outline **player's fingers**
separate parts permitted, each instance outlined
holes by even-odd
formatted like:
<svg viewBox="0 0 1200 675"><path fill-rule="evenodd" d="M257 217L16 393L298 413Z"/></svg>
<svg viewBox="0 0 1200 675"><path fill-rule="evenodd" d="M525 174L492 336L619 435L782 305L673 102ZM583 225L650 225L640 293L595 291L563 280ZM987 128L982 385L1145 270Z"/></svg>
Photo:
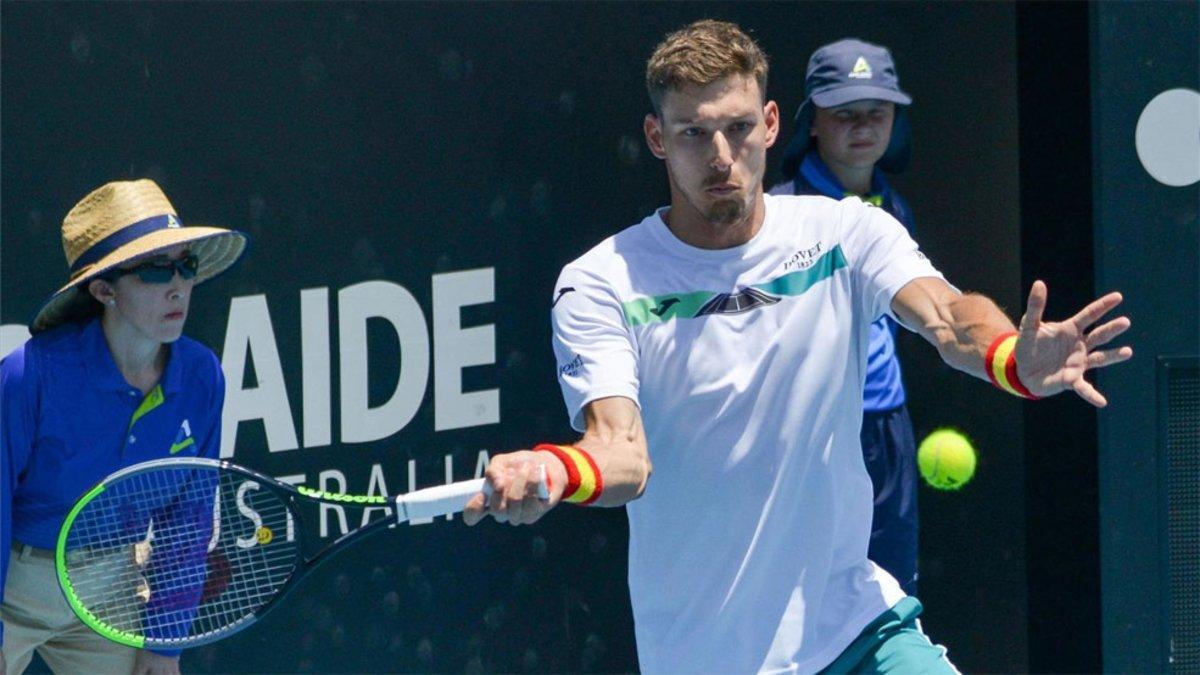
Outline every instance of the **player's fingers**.
<svg viewBox="0 0 1200 675"><path fill-rule="evenodd" d="M527 520L525 524L530 525L536 523L546 512L546 505L535 497L530 499L531 503L527 515Z"/></svg>
<svg viewBox="0 0 1200 675"><path fill-rule="evenodd" d="M528 463L523 464L509 468L510 481L507 492L509 523L514 526L525 523L526 511L526 501L525 496L528 471Z"/></svg>
<svg viewBox="0 0 1200 675"><path fill-rule="evenodd" d="M1122 316L1107 322L1089 332L1085 339L1086 346L1090 350L1108 343L1111 340L1127 331L1131 325L1131 321L1126 317Z"/></svg>
<svg viewBox="0 0 1200 675"><path fill-rule="evenodd" d="M487 512L500 521L500 515L504 514L507 506L504 494L504 490L506 485L506 481L499 479L489 480L493 488L492 492L487 498L486 508Z"/></svg>
<svg viewBox="0 0 1200 675"><path fill-rule="evenodd" d="M1035 334L1042 321L1043 313L1046 305L1047 291L1045 284L1040 280L1036 280L1031 287L1026 306L1026 310L1022 317L1018 328L1022 338L1032 338Z"/></svg>
<svg viewBox="0 0 1200 675"><path fill-rule="evenodd" d="M1090 303L1069 320L1081 332L1111 310L1121 303L1123 299L1119 292L1112 292Z"/></svg>
<svg viewBox="0 0 1200 675"><path fill-rule="evenodd" d="M465 523L470 526L477 524L486 514L486 507L487 495L480 493L472 497L468 502L463 512L463 518Z"/></svg>
<svg viewBox="0 0 1200 675"><path fill-rule="evenodd" d="M1088 403L1098 408L1102 408L1106 406L1107 402L1106 398L1099 393L1092 384L1080 377L1072 387L1075 392Z"/></svg>
<svg viewBox="0 0 1200 675"><path fill-rule="evenodd" d="M1126 346L1117 349L1103 350L1091 352L1088 356L1088 368L1099 368L1108 366L1125 361L1132 357L1133 353L1132 348Z"/></svg>
<svg viewBox="0 0 1200 675"><path fill-rule="evenodd" d="M547 508L547 504L542 500L539 492L543 487L544 470L540 463L528 462L522 468L522 477L524 481L522 496L522 507L520 524L531 524L535 522L543 515Z"/></svg>
<svg viewBox="0 0 1200 675"><path fill-rule="evenodd" d="M492 488L492 493L488 501L488 508L491 513L504 512L507 508L506 491L510 483L509 464L504 457L497 457L492 460L485 472L485 476Z"/></svg>

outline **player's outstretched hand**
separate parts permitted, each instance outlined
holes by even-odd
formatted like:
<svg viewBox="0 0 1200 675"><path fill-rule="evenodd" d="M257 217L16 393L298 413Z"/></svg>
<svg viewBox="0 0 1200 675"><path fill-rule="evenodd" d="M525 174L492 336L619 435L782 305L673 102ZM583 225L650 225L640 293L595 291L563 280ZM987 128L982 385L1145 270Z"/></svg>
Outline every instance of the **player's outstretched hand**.
<svg viewBox="0 0 1200 675"><path fill-rule="evenodd" d="M468 525L474 525L490 514L498 522L514 525L534 523L559 502L567 480L566 470L561 461L546 452L519 451L493 456L484 475L493 491L489 498L480 493L472 498L463 512L464 520ZM538 465L544 465L549 499L541 499L538 494Z"/></svg>
<svg viewBox="0 0 1200 675"><path fill-rule="evenodd" d="M1021 319L1016 349L1017 373L1022 383L1036 396L1045 397L1067 390L1072 390L1089 403L1097 407L1107 406L1107 399L1083 377L1087 370L1107 366L1127 360L1134 354L1130 346L1109 349L1099 349L1130 328L1131 322L1125 315L1108 321L1094 328L1089 328L1122 302L1121 293L1112 292L1090 303L1070 319L1062 322L1044 322L1042 318L1047 300L1047 287L1039 280L1032 284L1025 313Z"/></svg>

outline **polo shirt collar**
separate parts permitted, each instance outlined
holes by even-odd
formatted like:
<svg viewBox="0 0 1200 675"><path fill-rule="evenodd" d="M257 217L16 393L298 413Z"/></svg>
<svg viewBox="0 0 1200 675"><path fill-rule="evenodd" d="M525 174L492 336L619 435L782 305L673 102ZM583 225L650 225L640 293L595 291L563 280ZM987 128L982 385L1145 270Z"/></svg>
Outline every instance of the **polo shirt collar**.
<svg viewBox="0 0 1200 675"><path fill-rule="evenodd" d="M815 149L807 153L799 170L812 186L826 196L839 200L847 196L847 192L838 179L820 157ZM872 174L872 196L878 195L881 201L887 201L891 189L881 170L876 167Z"/></svg>
<svg viewBox="0 0 1200 675"><path fill-rule="evenodd" d="M183 363L181 358L175 358L175 345L174 343L166 345L167 352L166 363L163 374L160 380L160 384L165 394L178 392L182 388L183 376Z"/></svg>
<svg viewBox="0 0 1200 675"><path fill-rule="evenodd" d="M94 388L103 391L118 391L123 392L130 389L131 385L126 381L116 365L103 332L100 318L94 318L87 322L82 329L81 338L82 354L87 372L89 384Z"/></svg>

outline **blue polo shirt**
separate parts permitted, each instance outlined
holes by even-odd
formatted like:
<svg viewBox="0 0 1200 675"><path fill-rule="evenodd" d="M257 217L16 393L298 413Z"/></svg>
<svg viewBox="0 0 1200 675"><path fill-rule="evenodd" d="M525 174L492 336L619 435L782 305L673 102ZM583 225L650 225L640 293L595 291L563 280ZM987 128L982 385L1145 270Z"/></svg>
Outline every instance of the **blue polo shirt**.
<svg viewBox="0 0 1200 675"><path fill-rule="evenodd" d="M3 592L12 541L53 550L61 526L74 501L110 473L141 461L176 456L218 457L225 384L218 359L210 349L185 336L170 345L170 353L160 383L147 396L124 380L112 357L98 318L85 323L66 324L36 335L0 361L0 598Z"/></svg>
<svg viewBox="0 0 1200 675"><path fill-rule="evenodd" d="M864 411L877 412L895 409L906 402L899 361L896 354L894 336L897 324L886 316L870 325L867 369L864 386ZM849 195L815 150L806 154L797 174L791 179L772 188L770 194L822 195L840 200ZM877 167L872 175L872 193L863 200L882 208L893 216L912 234L915 229L910 207L890 186Z"/></svg>

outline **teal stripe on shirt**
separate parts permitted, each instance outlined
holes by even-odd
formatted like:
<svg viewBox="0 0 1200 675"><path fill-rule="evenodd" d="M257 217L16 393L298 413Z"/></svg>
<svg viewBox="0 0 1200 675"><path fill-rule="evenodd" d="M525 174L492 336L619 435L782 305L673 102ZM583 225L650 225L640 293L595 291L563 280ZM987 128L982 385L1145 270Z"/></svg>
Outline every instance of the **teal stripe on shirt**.
<svg viewBox="0 0 1200 675"><path fill-rule="evenodd" d="M721 293L713 291L688 291L641 298L622 303L627 325L632 326L664 322L677 318L684 319L695 318L697 312L710 300ZM830 277L838 270L848 265L839 244L823 255L809 268L788 273L767 282L751 286L773 295L788 296L800 295L819 282Z"/></svg>

